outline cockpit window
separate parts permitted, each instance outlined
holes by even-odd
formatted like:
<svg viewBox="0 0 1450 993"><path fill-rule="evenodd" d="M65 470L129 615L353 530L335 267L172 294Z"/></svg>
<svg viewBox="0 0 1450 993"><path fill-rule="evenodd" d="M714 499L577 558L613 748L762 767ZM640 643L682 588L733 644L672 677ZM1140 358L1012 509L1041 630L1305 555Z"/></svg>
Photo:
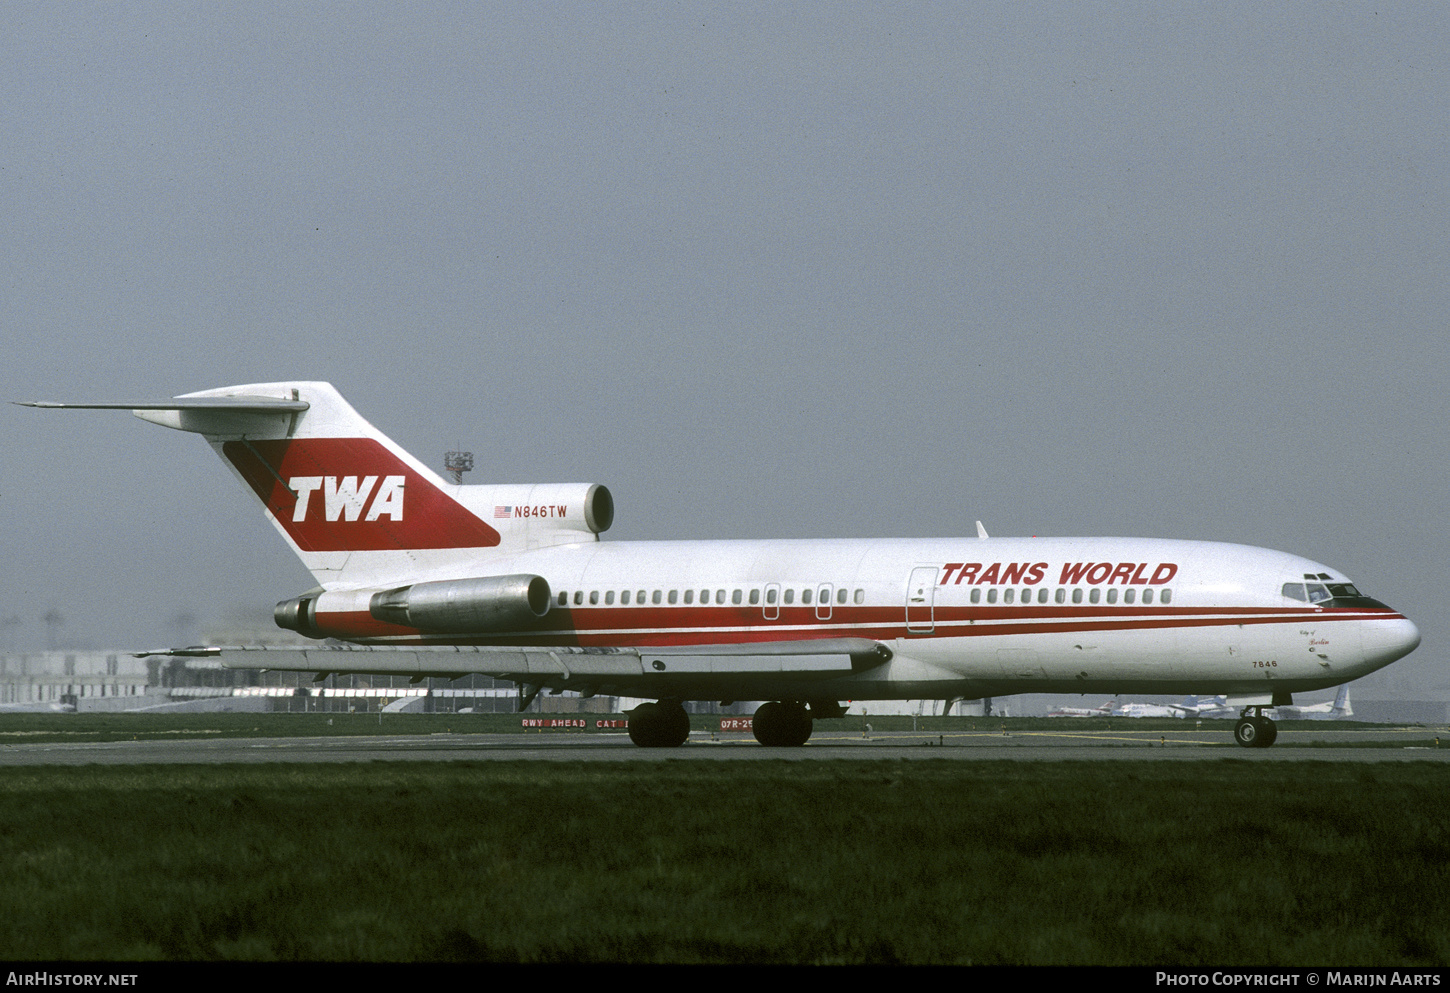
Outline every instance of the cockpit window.
<svg viewBox="0 0 1450 993"><path fill-rule="evenodd" d="M1331 583L1285 583L1281 590L1283 596L1291 599L1318 604L1334 599L1364 598L1354 585L1347 583L1329 582Z"/></svg>

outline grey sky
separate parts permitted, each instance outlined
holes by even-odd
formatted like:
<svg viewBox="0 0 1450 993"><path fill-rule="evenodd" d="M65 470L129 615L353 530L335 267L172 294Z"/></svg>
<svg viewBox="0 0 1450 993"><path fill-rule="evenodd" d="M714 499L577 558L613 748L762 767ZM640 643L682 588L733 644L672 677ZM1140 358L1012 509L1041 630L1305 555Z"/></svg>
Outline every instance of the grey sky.
<svg viewBox="0 0 1450 993"><path fill-rule="evenodd" d="M0 13L0 325L4 399L150 398L241 382L330 379L362 413L431 464L458 443L477 454L472 481L594 481L609 484L620 508L611 538L971 534L977 517L995 534L1138 534L1238 541L1295 551L1334 565L1421 624L1422 649L1366 682L1380 691L1450 697L1443 656L1450 339L1446 332L1450 17L1440 5L364 4L7 4ZM296 594L311 580L202 442L116 414L9 409L0 461L0 610L12 648L43 647L46 609L65 614L64 639L99 646L168 644L167 620L190 608L204 624Z"/></svg>

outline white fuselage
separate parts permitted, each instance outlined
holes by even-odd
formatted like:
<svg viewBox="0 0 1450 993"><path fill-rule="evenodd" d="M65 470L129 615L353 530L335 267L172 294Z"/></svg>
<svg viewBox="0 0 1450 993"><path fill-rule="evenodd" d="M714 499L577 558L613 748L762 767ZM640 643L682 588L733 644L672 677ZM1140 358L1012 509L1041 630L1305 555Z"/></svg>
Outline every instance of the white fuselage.
<svg viewBox="0 0 1450 993"><path fill-rule="evenodd" d="M1311 690L1343 683L1380 668L1412 650L1420 638L1412 622L1382 604L1360 598L1351 606L1302 602L1283 595L1283 585L1321 576L1348 581L1322 564L1276 551L1223 543L1125 538L967 538L798 541L593 542L487 556L486 563L459 564L456 576L518 574L542 575L551 587L550 609L539 625L523 630L443 637L379 623L368 614L367 601L376 588L323 593L316 606L321 631L360 642L556 646L711 646L842 638L868 639L888 645L893 657L882 665L831 681L830 695L848 699L986 696L1024 692L1221 693L1242 696ZM730 686L697 686L691 695L754 698L736 676ZM397 583L448 578L433 569ZM819 694L824 686L815 681L799 691ZM777 697L790 690L776 681L769 689Z"/></svg>

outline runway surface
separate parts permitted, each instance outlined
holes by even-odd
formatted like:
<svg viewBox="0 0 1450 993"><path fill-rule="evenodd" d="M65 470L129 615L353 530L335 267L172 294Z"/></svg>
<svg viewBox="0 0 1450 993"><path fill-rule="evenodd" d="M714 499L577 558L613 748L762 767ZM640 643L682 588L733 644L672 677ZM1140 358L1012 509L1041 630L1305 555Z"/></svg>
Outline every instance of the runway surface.
<svg viewBox="0 0 1450 993"><path fill-rule="evenodd" d="M910 732L821 732L800 748L764 748L747 733L694 732L685 746L669 749L639 749L621 732L543 731L538 733L246 738L0 744L0 766L79 765L373 762L378 761L492 761L629 762L791 760L886 760L941 759L957 761L1134 761L1231 760L1265 762L1332 761L1377 762L1410 761L1450 761L1450 731L1444 728L1405 728L1281 731L1277 745L1265 750L1236 747L1225 730L1168 732L1073 728L1060 731L933 734Z"/></svg>

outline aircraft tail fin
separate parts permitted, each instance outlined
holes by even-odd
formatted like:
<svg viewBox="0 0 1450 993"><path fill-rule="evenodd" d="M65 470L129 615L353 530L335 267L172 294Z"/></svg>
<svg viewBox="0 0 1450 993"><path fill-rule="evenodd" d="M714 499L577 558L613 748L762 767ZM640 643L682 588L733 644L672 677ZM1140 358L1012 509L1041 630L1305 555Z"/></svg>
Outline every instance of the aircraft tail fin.
<svg viewBox="0 0 1450 993"><path fill-rule="evenodd" d="M1353 717L1353 710L1350 702L1348 684L1343 684L1339 688L1330 713L1337 719L1341 719Z"/></svg>

